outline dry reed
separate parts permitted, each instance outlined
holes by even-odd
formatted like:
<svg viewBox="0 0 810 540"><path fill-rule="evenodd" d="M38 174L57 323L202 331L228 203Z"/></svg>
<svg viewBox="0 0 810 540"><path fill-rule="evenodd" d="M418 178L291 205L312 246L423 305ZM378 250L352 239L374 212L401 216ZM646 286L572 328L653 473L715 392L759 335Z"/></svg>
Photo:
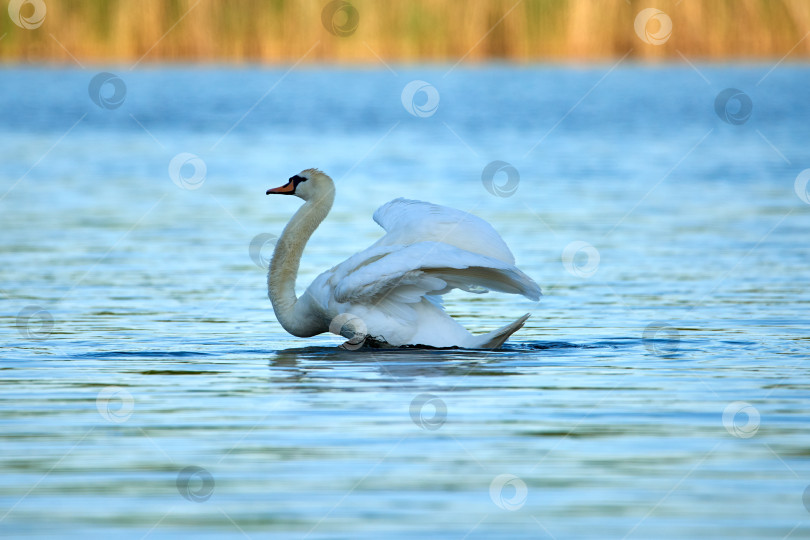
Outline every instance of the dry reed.
<svg viewBox="0 0 810 540"><path fill-rule="evenodd" d="M24 18L33 12L32 2L46 2L47 14L42 25L35 29L19 28L6 13L0 14L0 60L8 62L106 63L111 62L261 62L265 63L328 62L360 63L434 61L442 62L498 60L528 61L589 61L625 56L642 60L683 59L701 60L724 59L809 58L810 0L793 0L350 0L360 20L355 32L343 37L331 34L322 23L322 12L328 0L28 0L21 6ZM635 33L633 23L638 11L655 6L671 17L673 32L665 44L653 45L644 42Z"/></svg>

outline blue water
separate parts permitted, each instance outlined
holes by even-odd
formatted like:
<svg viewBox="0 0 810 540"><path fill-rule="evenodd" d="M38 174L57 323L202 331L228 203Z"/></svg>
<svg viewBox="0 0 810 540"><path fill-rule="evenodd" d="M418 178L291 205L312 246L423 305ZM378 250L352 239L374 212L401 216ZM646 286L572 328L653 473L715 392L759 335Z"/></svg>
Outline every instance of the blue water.
<svg viewBox="0 0 810 540"><path fill-rule="evenodd" d="M7 68L0 70L0 385L0 533L7 537L258 538L810 538L810 315L810 209L799 173L810 167L810 68L795 65L616 67L607 64L578 67L483 67L242 69L105 67L121 80L91 98L87 87L101 69ZM337 181L335 209L309 242L298 279L301 291L315 276L380 237L370 214L395 196L418 198L470 211L491 222L514 251L519 266L542 285L545 295L539 303L503 295L450 294L446 308L473 332L485 332L532 311L530 322L501 351L339 350L339 337L292 338L279 328L265 293L264 251L249 247L258 234L278 235L301 201L263 194L307 167L320 167ZM494 177L487 191L481 171L496 159L512 165ZM745 96L716 110L716 95L735 87ZM169 164L181 152L198 156L173 176ZM414 79L430 85L404 101L402 91Z"/></svg>

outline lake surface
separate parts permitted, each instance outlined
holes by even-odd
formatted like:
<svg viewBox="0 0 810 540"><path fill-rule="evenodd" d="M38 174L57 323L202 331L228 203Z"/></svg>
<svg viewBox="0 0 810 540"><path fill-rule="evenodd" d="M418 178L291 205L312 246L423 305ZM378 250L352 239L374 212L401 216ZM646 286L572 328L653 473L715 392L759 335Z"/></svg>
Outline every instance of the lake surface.
<svg viewBox="0 0 810 540"><path fill-rule="evenodd" d="M810 69L793 65L639 67L623 63L575 67L383 67L379 69L283 68L6 68L0 71L0 374L0 533L7 537L156 538L810 538L810 207L803 170L810 168ZM540 303L500 294L450 294L446 308L473 332L486 332L531 311L534 315L501 351L339 350L339 337L292 338L277 324L265 291L266 256L300 200L263 195L309 166L321 168L337 181L335 208L307 247L298 281L301 292L316 275L373 242L382 233L370 217L377 206L402 195L468 210L492 223L514 251L519 266L544 288ZM508 164L488 182L481 172L494 160Z"/></svg>

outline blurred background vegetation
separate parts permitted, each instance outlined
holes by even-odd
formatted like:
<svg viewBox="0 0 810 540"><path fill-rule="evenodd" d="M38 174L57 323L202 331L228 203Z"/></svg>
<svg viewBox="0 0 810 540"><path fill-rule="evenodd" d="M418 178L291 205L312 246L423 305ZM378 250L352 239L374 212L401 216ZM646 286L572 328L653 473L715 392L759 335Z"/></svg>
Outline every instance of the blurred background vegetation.
<svg viewBox="0 0 810 540"><path fill-rule="evenodd" d="M806 59L810 54L810 0L682 0L660 1L613 0L350 0L358 21L343 37L327 30L329 20L340 29L352 26L351 13L341 9L323 21L329 0L25 0L20 9L23 17L32 16L35 2L44 2L48 13L38 29L22 29L4 12L0 18L0 59L6 63L23 62L89 63L178 61L294 63L298 61L362 63L426 61L475 61L505 59L521 62L544 60L586 61L625 56L645 60L681 59L718 60L781 58ZM634 33L634 20L638 12L653 6L663 11L672 19L672 36L662 47L645 43Z"/></svg>

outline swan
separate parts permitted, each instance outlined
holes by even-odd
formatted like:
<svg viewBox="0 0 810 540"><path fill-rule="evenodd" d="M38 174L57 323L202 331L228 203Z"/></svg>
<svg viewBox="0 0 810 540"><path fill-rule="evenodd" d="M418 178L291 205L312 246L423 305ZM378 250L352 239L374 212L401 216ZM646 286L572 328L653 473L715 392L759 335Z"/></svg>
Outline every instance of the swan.
<svg viewBox="0 0 810 540"><path fill-rule="evenodd" d="M298 337L309 337L330 331L348 339L343 348L355 349L364 346L399 346L414 345L444 348L494 349L499 347L528 320L530 313L497 330L481 335L473 335L444 311L440 296L456 288L473 293L483 293L489 290L519 294L537 302L542 294L539 285L515 266L512 253L496 231L485 220L455 209L420 201L398 198L378 208L372 217L387 233L371 246L319 275L300 297L296 297L295 283L305 245L332 207L336 191L332 179L318 169L307 169L290 178L285 185L267 190L267 194L294 195L306 201L290 219L277 241L267 275L268 295L279 323L289 333Z"/></svg>

